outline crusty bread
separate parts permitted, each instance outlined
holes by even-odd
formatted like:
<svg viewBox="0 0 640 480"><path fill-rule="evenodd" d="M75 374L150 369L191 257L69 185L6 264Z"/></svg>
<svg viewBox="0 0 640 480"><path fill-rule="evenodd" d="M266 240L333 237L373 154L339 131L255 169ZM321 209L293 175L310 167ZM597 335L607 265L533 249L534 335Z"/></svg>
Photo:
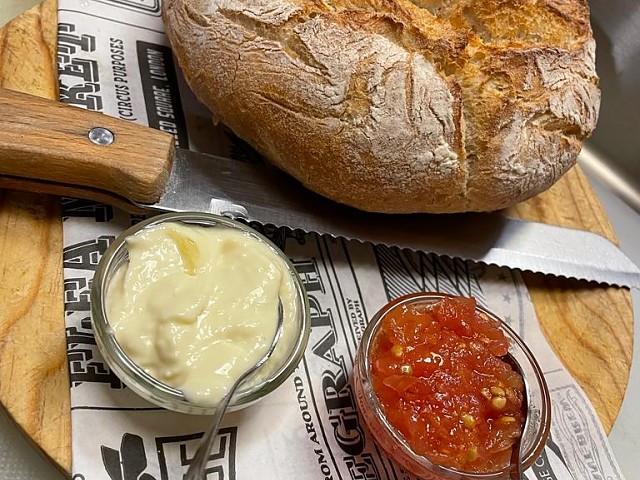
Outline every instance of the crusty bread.
<svg viewBox="0 0 640 480"><path fill-rule="evenodd" d="M190 87L218 118L265 157L315 191L330 198L364 210L384 212L449 212L494 210L509 206L547 189L575 163L582 141L595 128L600 99L587 1L581 0L165 0L163 13L167 34Z"/></svg>

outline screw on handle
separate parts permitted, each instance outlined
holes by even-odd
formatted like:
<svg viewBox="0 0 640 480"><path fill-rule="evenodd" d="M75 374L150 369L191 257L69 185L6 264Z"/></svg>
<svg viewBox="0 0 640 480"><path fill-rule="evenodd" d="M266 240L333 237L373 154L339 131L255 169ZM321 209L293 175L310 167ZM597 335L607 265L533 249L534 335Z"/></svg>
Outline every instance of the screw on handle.
<svg viewBox="0 0 640 480"><path fill-rule="evenodd" d="M102 127L92 127L88 133L88 137L94 144L98 145L107 146L113 143L115 137L112 131L106 128Z"/></svg>

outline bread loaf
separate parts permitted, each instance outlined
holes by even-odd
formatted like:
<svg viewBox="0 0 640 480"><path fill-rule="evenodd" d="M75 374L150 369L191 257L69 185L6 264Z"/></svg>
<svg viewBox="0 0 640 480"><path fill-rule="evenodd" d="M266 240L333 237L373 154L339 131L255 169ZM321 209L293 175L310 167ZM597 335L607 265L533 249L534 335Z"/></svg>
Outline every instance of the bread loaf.
<svg viewBox="0 0 640 480"><path fill-rule="evenodd" d="M163 15L171 45L190 87L215 116L270 161L325 197L365 210L392 213L483 211L507 207L547 189L575 163L582 141L596 126L600 97L595 66L595 48L586 0L165 0Z"/></svg>

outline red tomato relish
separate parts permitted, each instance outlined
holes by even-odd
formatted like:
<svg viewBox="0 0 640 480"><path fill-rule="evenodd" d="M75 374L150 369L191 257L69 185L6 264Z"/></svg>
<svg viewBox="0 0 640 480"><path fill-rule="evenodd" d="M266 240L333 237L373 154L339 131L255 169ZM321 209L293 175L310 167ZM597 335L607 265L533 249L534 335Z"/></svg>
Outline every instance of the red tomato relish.
<svg viewBox="0 0 640 480"><path fill-rule="evenodd" d="M435 304L422 303L397 306L386 315L374 341L370 355L373 387L381 403L387 419L404 437L415 453L429 458L432 462L467 472L484 473L502 470L508 465L513 442L519 435L524 418L521 408L523 397L523 378L499 357L507 353L509 342L496 321L477 311L475 298L447 297Z"/></svg>

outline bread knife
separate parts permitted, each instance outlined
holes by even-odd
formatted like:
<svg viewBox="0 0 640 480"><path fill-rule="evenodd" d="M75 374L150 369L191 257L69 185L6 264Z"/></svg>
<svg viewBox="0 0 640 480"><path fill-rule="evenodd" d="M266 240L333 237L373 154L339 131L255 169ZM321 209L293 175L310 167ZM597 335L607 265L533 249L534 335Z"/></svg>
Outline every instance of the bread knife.
<svg viewBox="0 0 640 480"><path fill-rule="evenodd" d="M131 212L202 211L224 215L246 221L425 252L470 261L615 286L640 289L640 269L608 239L590 232L519 220L489 213L444 214L381 214L364 212L331 201L312 192L275 167L223 158L175 148L174 139L170 134L98 113L0 88L0 187L83 198L111 204Z"/></svg>

